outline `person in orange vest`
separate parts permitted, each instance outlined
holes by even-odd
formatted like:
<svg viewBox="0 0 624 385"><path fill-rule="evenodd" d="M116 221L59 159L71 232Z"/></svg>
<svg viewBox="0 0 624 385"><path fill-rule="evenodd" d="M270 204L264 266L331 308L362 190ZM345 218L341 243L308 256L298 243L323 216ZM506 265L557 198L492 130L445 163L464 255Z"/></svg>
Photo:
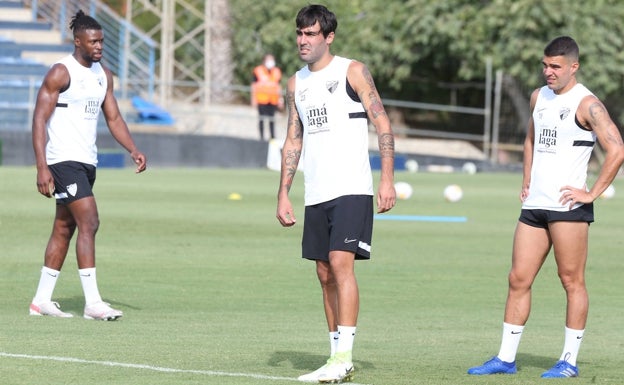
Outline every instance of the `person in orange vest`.
<svg viewBox="0 0 624 385"><path fill-rule="evenodd" d="M282 75L281 70L276 66L274 56L270 54L266 54L262 64L254 68L253 72L254 80L251 89L251 99L252 105L258 109L259 117L259 126L260 139L264 141L264 124L266 120L269 124L270 139L275 139L275 113L278 108L281 109L283 105L283 100L280 83Z"/></svg>

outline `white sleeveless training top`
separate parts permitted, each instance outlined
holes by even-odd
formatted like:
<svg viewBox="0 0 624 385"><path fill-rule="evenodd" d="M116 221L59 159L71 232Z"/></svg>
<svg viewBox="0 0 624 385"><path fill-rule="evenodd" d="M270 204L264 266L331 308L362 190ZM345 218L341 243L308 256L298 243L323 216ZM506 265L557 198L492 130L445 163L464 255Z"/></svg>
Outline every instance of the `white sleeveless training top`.
<svg viewBox="0 0 624 385"><path fill-rule="evenodd" d="M305 66L296 73L295 90L295 101L297 110L303 125L303 167L305 186L305 205L308 206L328 201L344 195L374 195L368 148L368 120L364 108L356 94L347 83L347 70L352 60L335 55L329 65L321 70L312 72Z"/></svg>
<svg viewBox="0 0 624 385"><path fill-rule="evenodd" d="M98 117L106 94L107 86L107 80L105 72L99 63L93 63L90 68L82 66L73 56L69 55L58 62L66 67L70 76L70 83L68 89L60 93L56 106L47 124L47 130L49 139L46 148L46 156L48 165L66 161L75 161L93 165L97 165L97 151L96 142Z"/></svg>
<svg viewBox="0 0 624 385"><path fill-rule="evenodd" d="M597 137L594 132L581 127L576 118L576 112L581 101L584 97L593 94L581 84L576 84L573 88L564 94L558 95L546 86L540 89L533 112L534 130L535 134L529 194L522 206L523 209L540 209L556 211L569 211L569 204L560 204L559 199L562 194L561 187L568 185L578 188L587 188L586 184L588 163ZM577 204L572 208L577 208L583 204Z"/></svg>

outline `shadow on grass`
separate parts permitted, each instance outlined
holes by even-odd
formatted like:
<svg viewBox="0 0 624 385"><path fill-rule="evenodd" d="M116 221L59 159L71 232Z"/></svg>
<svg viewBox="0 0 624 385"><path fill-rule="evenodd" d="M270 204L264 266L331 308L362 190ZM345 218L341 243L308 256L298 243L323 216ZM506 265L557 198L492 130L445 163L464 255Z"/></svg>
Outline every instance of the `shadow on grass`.
<svg viewBox="0 0 624 385"><path fill-rule="evenodd" d="M303 371L304 372L309 372L317 369L326 363L328 357L320 355L296 351L277 351L269 358L268 365L273 367L282 366L284 362L289 362L294 369ZM354 365L359 368L366 369L374 368L374 365L370 362L366 361L354 360Z"/></svg>
<svg viewBox="0 0 624 385"><path fill-rule="evenodd" d="M59 303L63 311L67 311L72 312L78 314L82 314L84 310L85 301L83 296L73 296L71 297L67 297L53 298L53 300ZM109 300L103 297L103 301L109 303L113 307L121 307L129 309L136 310L141 310L141 308L130 304L118 301Z"/></svg>
<svg viewBox="0 0 624 385"><path fill-rule="evenodd" d="M516 363L518 370L522 370L524 368L534 368L539 369L545 371L549 369L559 360L559 356L543 356L531 354L523 353L518 353L516 359ZM577 366L580 362L582 365L582 361L578 361Z"/></svg>

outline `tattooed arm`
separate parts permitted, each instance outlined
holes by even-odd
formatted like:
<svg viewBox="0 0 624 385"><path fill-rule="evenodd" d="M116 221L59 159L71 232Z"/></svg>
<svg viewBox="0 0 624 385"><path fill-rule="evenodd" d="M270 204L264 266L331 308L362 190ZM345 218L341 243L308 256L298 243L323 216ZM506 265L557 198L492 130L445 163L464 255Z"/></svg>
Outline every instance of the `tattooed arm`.
<svg viewBox="0 0 624 385"><path fill-rule="evenodd" d="M278 191L277 220L284 226L293 226L296 222L292 205L288 196L294 177L296 173L302 149L303 141L303 127L296 108L294 95L295 91L295 77L293 76L288 80L287 91L287 108L288 112L287 135L282 150L281 170L280 183Z"/></svg>
<svg viewBox="0 0 624 385"><path fill-rule="evenodd" d="M603 104L597 97L592 95L584 97L577 110L577 117L580 123L585 127L594 131L601 146L605 151L605 158L603 162L598 176L590 191L572 189L568 186L564 186L562 190L571 190L573 202L589 203L597 199L612 182L624 161L624 143L617 127L610 117L608 112Z"/></svg>
<svg viewBox="0 0 624 385"><path fill-rule="evenodd" d="M379 150L381 161L381 173L377 196L377 211L380 213L388 211L395 205L396 199L396 195L394 187L394 137L388 116L386 113L373 79L367 67L362 62L352 61L348 70L347 77L349 82L358 95L367 113L369 120L375 127L378 137Z"/></svg>

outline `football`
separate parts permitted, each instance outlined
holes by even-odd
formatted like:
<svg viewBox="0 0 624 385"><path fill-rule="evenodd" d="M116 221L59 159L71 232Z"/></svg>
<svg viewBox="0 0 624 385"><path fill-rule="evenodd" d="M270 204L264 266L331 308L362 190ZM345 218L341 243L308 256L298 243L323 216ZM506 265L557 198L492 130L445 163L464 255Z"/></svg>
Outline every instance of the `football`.
<svg viewBox="0 0 624 385"><path fill-rule="evenodd" d="M408 199L412 196L413 192L413 188L412 187L409 183L405 182L396 182L394 188L395 186L396 195L398 199L404 200Z"/></svg>
<svg viewBox="0 0 624 385"><path fill-rule="evenodd" d="M461 200L463 196L463 191L460 186L459 186L455 184L451 184L451 185L446 186L443 192L444 197L446 201L451 202L457 202Z"/></svg>
<svg viewBox="0 0 624 385"><path fill-rule="evenodd" d="M600 196L601 198L606 199L610 199L614 197L615 193L615 188L612 186L614 185L609 185L605 190Z"/></svg>
<svg viewBox="0 0 624 385"><path fill-rule="evenodd" d="M417 161L413 159L408 159L405 163L405 167L407 171L412 172L414 173L418 171L419 166Z"/></svg>
<svg viewBox="0 0 624 385"><path fill-rule="evenodd" d="M477 171L477 166L472 162L467 162L463 164L462 169L463 172L471 175L476 173Z"/></svg>

